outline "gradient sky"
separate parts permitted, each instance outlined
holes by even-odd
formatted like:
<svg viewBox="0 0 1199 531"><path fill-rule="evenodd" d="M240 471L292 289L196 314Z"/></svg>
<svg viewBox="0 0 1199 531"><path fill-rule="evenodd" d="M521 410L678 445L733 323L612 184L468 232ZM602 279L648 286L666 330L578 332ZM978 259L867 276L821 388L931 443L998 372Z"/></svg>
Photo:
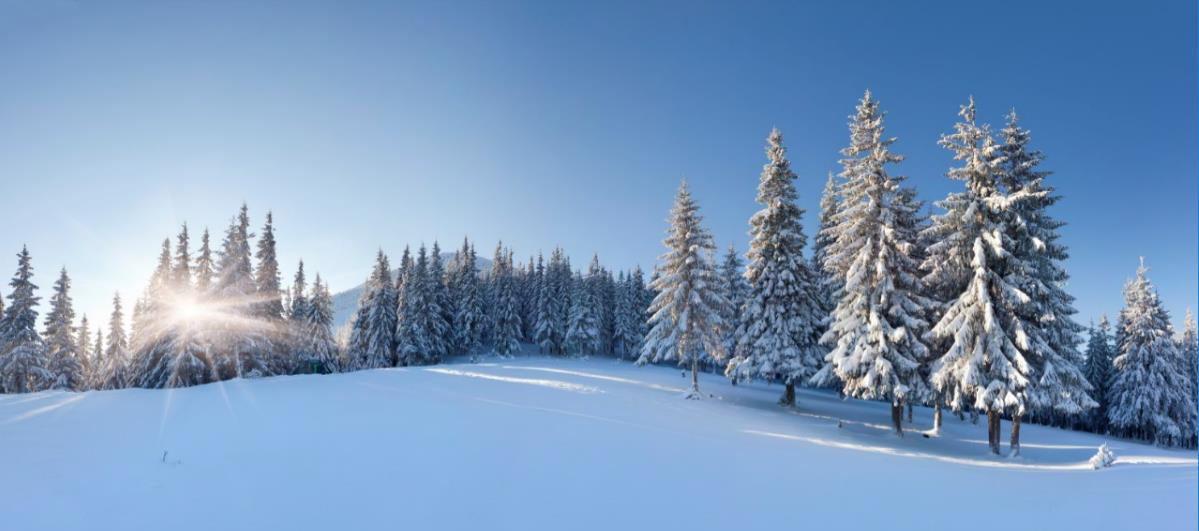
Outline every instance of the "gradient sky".
<svg viewBox="0 0 1199 531"><path fill-rule="evenodd" d="M404 244L437 241L452 249L468 233L488 257L499 238L523 256L562 244L580 266L594 251L611 267L651 266L660 251L666 216L680 178L687 176L720 245L745 247L766 134L776 125L784 132L812 234L821 186L847 141L846 119L867 87L880 99L905 161L899 168L929 201L963 187L943 176L953 160L935 141L953 126L959 106L973 94L983 120L1000 127L1004 113L1016 107L1055 174L1050 181L1065 197L1053 213L1070 224L1063 231L1081 322L1120 309L1122 283L1134 273L1141 254L1176 321L1197 300L1196 2L726 2L423 2L407 5L396 2L56 2L0 0L0 258L0 276L9 277L21 244L29 244L44 297L63 264L74 276L76 302L95 319L116 289L131 297L144 287L162 239L185 221L219 234L244 199L258 228L267 209L274 211L286 281L300 257L339 291L365 279L378 246L397 258Z"/></svg>

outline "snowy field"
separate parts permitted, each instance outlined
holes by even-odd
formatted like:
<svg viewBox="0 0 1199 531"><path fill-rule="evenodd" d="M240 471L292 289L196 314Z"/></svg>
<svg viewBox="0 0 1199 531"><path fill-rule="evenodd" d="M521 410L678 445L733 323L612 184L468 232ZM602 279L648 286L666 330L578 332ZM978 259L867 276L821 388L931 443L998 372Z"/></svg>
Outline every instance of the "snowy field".
<svg viewBox="0 0 1199 531"><path fill-rule="evenodd" d="M709 374L700 382L710 399L689 402L680 398L685 381L677 370L597 360L562 360L532 357L483 363L234 381L170 391L131 389L115 391L0 396L0 528L19 531L90 529L874 529L1119 529L1196 530L1196 454L1113 440L1116 465L1096 472L1086 463L1105 438L1026 424L1021 458L993 458L987 453L985 429L948 415L940 438L924 438L915 430L898 440L888 429L889 412L884 404L841 400L825 392L802 391L798 409L785 410L773 405L781 389L762 384L735 386ZM918 408L913 430L929 426L932 411Z"/></svg>

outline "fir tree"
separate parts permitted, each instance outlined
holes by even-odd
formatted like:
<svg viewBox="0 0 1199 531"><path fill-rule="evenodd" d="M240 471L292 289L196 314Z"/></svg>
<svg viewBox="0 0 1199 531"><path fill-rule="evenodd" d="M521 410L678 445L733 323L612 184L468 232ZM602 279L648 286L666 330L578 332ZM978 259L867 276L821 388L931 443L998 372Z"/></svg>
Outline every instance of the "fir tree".
<svg viewBox="0 0 1199 531"><path fill-rule="evenodd" d="M600 329L601 323L599 291L602 273L597 256L593 256L586 278L576 273L572 281L572 293L568 327L566 337L567 351L577 355L587 356L599 353L601 346Z"/></svg>
<svg viewBox="0 0 1199 531"><path fill-rule="evenodd" d="M36 307L41 299L35 293L37 287L32 281L33 271L30 254L24 246L18 255L18 269L9 284L12 290L8 296L10 303L0 323L0 385L6 393L23 393L41 390L54 382L54 376L48 368L46 346L36 328L37 316Z"/></svg>
<svg viewBox="0 0 1199 531"><path fill-rule="evenodd" d="M190 292L192 287L191 268L190 239L186 223L184 223L177 238L176 247L175 261L172 273L172 279L173 289L177 292Z"/></svg>
<svg viewBox="0 0 1199 531"><path fill-rule="evenodd" d="M845 396L871 400L879 399L891 402L893 427L902 437L902 409L905 404L923 400L927 392L920 366L928 358L928 350L920 337L929 328L925 318L933 303L921 295L923 288L919 276L919 263L914 256L918 245L916 231L899 224L911 214L901 209L900 186L903 178L889 174L886 166L903 161L903 157L889 150L895 139L884 137L884 114L867 90L850 122L851 145L843 150L844 183L840 190L842 202L824 233L832 239L825 251L825 268L843 280L831 325L821 340L833 348L826 357L828 369L844 384L842 390Z"/></svg>
<svg viewBox="0 0 1199 531"><path fill-rule="evenodd" d="M1184 374L1188 376L1191 386L1189 394L1194 400L1199 392L1199 376L1197 372L1199 368L1199 330L1197 330L1195 318L1189 306L1185 313L1183 333L1179 340L1179 349L1182 354L1181 358L1184 364Z"/></svg>
<svg viewBox="0 0 1199 531"><path fill-rule="evenodd" d="M829 247L836 241L832 231L839 206L839 198L838 191L833 174L829 171L820 201L819 229L814 240L811 270L816 280L820 315L831 316L835 309L838 301L838 293L843 282L843 277L828 270L825 266ZM823 335L831 322L829 318L824 318L826 322L822 322L821 333Z"/></svg>
<svg viewBox="0 0 1199 531"><path fill-rule="evenodd" d="M105 374L105 368L107 364L107 359L104 353L105 340L102 327L97 327L96 333L92 349L92 365L88 377L88 387L91 389L99 389L103 387Z"/></svg>
<svg viewBox="0 0 1199 531"><path fill-rule="evenodd" d="M669 221L670 225L664 243L667 251L661 258L657 270L660 274L652 286L659 292L649 310L651 314L648 322L651 327L637 363L641 364L675 360L681 365L690 362L693 381L687 398L699 399L698 374L701 349L714 353L719 360L724 355L721 343L722 324L720 311L727 303L720 289L714 262L715 247L711 234L703 227L699 207L690 194L684 180L679 188Z"/></svg>
<svg viewBox="0 0 1199 531"><path fill-rule="evenodd" d="M461 354L470 354L481 345L481 330L484 313L481 289L477 268L477 261L474 249L467 239L464 239L462 248L456 255L455 264L451 272L454 309L452 320L452 341L455 346L455 351Z"/></svg>
<svg viewBox="0 0 1199 531"><path fill-rule="evenodd" d="M202 295L208 293L213 283L214 269L210 245L209 231L205 229L202 235L201 244L194 268L195 284L195 288L196 292Z"/></svg>
<svg viewBox="0 0 1199 531"><path fill-rule="evenodd" d="M103 369L97 385L97 389L121 389L129 386L128 350L129 346L124 326L124 317L120 294L116 293L113 299L113 310L110 315L109 332L105 348Z"/></svg>
<svg viewBox="0 0 1199 531"><path fill-rule="evenodd" d="M740 322L743 309L749 295L749 286L744 275L744 262L738 254L734 245L730 244L722 261L719 271L721 288L727 303L721 310L721 320L729 325L725 327L722 339L722 344L725 352L730 353L735 351L738 337L735 323Z"/></svg>
<svg viewBox="0 0 1199 531"><path fill-rule="evenodd" d="M306 306L308 312L306 317L307 329L303 337L307 341L306 345L302 350L306 357L301 359L301 366L310 372L322 374L336 372L338 355L336 342L333 335L333 301L327 286L322 282L319 273L314 279L311 298Z"/></svg>
<svg viewBox="0 0 1199 531"><path fill-rule="evenodd" d="M213 299L221 301L222 313L226 316L214 331L212 366L216 379L221 380L237 377L250 377L270 374L268 359L270 342L267 335L273 332L272 325L259 319L264 313L257 304L260 300L251 256L248 208L244 203L238 215L231 223L226 231L217 265L216 280L212 292Z"/></svg>
<svg viewBox="0 0 1199 531"><path fill-rule="evenodd" d="M50 311L46 314L45 327L45 338L49 371L52 379L50 386L55 389L68 390L84 390L84 372L81 351L73 324L75 316L70 291L71 281L64 267L54 286L54 292L50 300Z"/></svg>
<svg viewBox="0 0 1199 531"><path fill-rule="evenodd" d="M400 362L404 365L425 365L438 361L438 355L435 351L435 322L437 318L433 313L440 313L440 308L435 308L432 302L432 296L429 259L426 249L423 245L419 248L415 262L405 276L399 297L403 301L399 312L396 338Z"/></svg>
<svg viewBox="0 0 1199 531"><path fill-rule="evenodd" d="M542 351L554 355L564 355L566 350L567 315L569 310L571 274L569 260L560 248L556 248L552 253L545 272L545 276L538 297L538 308L534 339Z"/></svg>
<svg viewBox="0 0 1199 531"><path fill-rule="evenodd" d="M437 363L451 352L450 325L452 318L449 308L450 306L448 290L445 279L446 275L441 256L440 244L434 241L429 259L428 270L425 280L427 293L427 314L429 334L429 357L431 362Z"/></svg>
<svg viewBox="0 0 1199 531"><path fill-rule="evenodd" d="M512 252L503 250L502 245L497 245L491 280L493 308L492 306L491 334L494 352L505 357L513 355L519 351L520 323L519 307L513 275Z"/></svg>
<svg viewBox="0 0 1199 531"><path fill-rule="evenodd" d="M1096 404L1088 394L1092 387L1080 369L1084 359L1077 348L1081 328L1074 320L1073 297L1063 290L1069 276L1061 265L1068 256L1057 230L1065 224L1051 217L1048 211L1060 198L1044 181L1051 174L1038 168L1044 157L1040 152L1030 148L1031 134L1020 126L1015 111L1009 114L1007 126L1003 129L996 176L1010 197L1016 198L1004 212L1009 218L1005 224L1011 243L1005 250L1009 255L1006 259L1008 280L1030 298L1029 303L1015 308L1020 320L1028 324L1024 329L1028 336L1029 348L1022 347L1036 377L1028 392L1030 405L1035 409L1061 419L1077 419ZM1019 452L1019 422L1022 411L1013 411L1012 451Z"/></svg>
<svg viewBox="0 0 1199 531"><path fill-rule="evenodd" d="M1196 432L1196 409L1187 375L1183 371L1182 355L1174 341L1168 313L1161 304L1156 289L1146 276L1147 270L1142 259L1136 278L1127 284L1124 291L1125 305L1123 310L1124 330L1118 356L1113 361L1114 373L1109 394L1108 418L1111 431L1119 435L1150 441L1165 446L1189 444Z"/></svg>
<svg viewBox="0 0 1199 531"><path fill-rule="evenodd" d="M788 406L795 403L795 385L811 377L820 366L824 351L818 343L821 318L819 311L815 279L802 253L806 240L801 221L803 210L798 207L794 182L797 177L790 167L781 133L775 128L768 138L766 153L769 160L761 174L757 200L764 207L750 219L751 241L746 275L751 291L744 308L739 326L736 356L725 371L733 379L758 378L785 383L785 391L780 403Z"/></svg>
<svg viewBox="0 0 1199 531"><path fill-rule="evenodd" d="M1101 317L1098 328L1092 326L1089 330L1089 338L1086 350L1086 364L1084 368L1084 374L1092 386L1091 395L1098 405L1090 413L1087 425L1089 429L1098 433L1105 433L1107 429L1107 415L1110 379L1113 373L1112 363L1115 354L1110 333L1110 325L1106 315Z"/></svg>
<svg viewBox="0 0 1199 531"><path fill-rule="evenodd" d="M350 366L356 370L396 366L396 348L397 310L398 304L395 286L392 282L389 260L381 250L377 253L376 264L364 288L351 327L347 351Z"/></svg>
<svg viewBox="0 0 1199 531"><path fill-rule="evenodd" d="M931 340L944 342L946 348L931 366L931 383L955 411L970 407L987 414L989 442L992 453L999 454L1000 417L1005 413L1021 416L1029 405L1028 389L1034 369L1025 354L1034 346L1029 341L1032 323L1025 321L1022 308L1032 302L1007 273L1024 266L1009 252L1015 245L1006 226L1010 211L1019 202L1034 197L1027 193L1005 194L1000 190L996 175L998 149L987 127L976 125L973 99L959 113L963 120L955 126L956 133L942 137L940 144L964 164L949 171L949 178L965 181L966 191L952 194L939 204L947 212L934 218L934 224L926 232L932 241L925 264L926 280L938 291L948 294L950 302L929 334Z"/></svg>
<svg viewBox="0 0 1199 531"><path fill-rule="evenodd" d="M78 358L80 365L80 384L79 389L84 390L89 389L93 380L94 369L96 360L92 346L92 339L89 320L85 314L81 316L80 322L76 330L75 344L77 348Z"/></svg>

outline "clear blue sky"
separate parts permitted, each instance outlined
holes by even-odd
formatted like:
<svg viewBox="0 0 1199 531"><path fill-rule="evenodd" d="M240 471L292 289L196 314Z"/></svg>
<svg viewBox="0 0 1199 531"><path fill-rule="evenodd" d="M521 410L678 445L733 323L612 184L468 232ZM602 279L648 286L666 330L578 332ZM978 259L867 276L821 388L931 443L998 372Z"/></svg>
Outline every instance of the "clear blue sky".
<svg viewBox="0 0 1199 531"><path fill-rule="evenodd" d="M659 253L665 217L680 177L687 176L720 244L745 247L765 136L776 125L786 137L812 233L820 188L847 140L846 120L864 89L871 88L889 113L887 127L908 159L900 168L930 201L962 186L943 177L952 159L935 141L952 127L959 105L974 94L983 120L999 125L1006 110L1016 107L1055 174L1051 182L1066 197L1054 213L1069 223L1063 232L1081 321L1120 309L1122 284L1146 255L1155 282L1177 320L1196 299L1196 2L873 2L671 2L518 2L322 3L278 2L49 2L0 0L0 254L0 274L8 278L21 244L28 243L44 289L62 264L74 274L77 302L95 319L113 290L140 292L162 240L184 221L219 233L244 199L259 226L265 209L273 209L287 278L301 256L340 290L364 280L377 246L397 257L404 244L439 241L453 248L469 233L486 256L501 238L522 256L563 244L578 264L595 252L611 267L650 266Z"/></svg>

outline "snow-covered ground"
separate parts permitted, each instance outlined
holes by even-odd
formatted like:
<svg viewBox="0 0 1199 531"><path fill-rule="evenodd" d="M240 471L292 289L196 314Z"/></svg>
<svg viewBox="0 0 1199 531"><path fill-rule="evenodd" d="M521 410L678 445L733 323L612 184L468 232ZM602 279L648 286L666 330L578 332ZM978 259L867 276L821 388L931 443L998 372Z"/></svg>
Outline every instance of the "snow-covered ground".
<svg viewBox="0 0 1199 531"><path fill-rule="evenodd" d="M1113 529L1196 530L1196 454L1110 439L1117 458L1114 467L1093 471L1087 462L1105 438L1026 424L1021 458L992 458L987 453L984 428L948 415L940 438L925 438L914 430L929 426L931 410L918 409L913 430L900 440L889 431L885 404L842 400L824 391L801 391L799 408L785 411L774 404L781 389L762 384L735 386L708 374L700 385L713 396L698 402L679 398L687 381L671 368L639 367L607 359L571 360L526 357L483 363L234 381L172 391L140 390L0 396L0 528L25 531L45 529L812 529Z"/></svg>

